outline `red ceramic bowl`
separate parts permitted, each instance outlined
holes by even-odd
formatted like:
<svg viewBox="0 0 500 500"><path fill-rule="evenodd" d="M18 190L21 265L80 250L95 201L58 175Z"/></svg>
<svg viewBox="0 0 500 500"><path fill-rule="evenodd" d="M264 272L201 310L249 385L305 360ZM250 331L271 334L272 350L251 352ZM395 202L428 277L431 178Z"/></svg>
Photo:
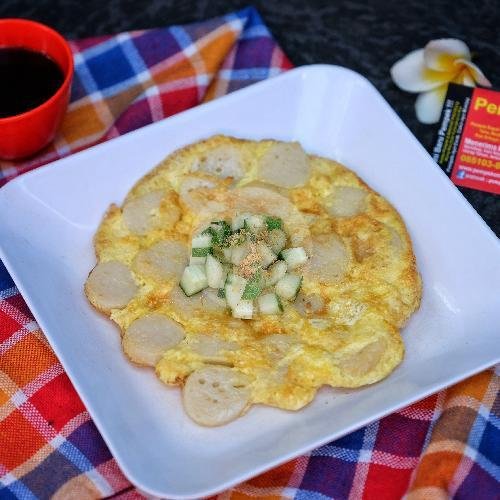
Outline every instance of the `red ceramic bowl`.
<svg viewBox="0 0 500 500"><path fill-rule="evenodd" d="M24 113L0 119L0 158L7 159L17 159L29 156L35 153L52 141L61 123L68 104L73 73L73 58L69 45L62 36L52 29L37 22L21 19L0 19L0 48L11 47L21 47L43 53L53 59L62 69L64 76L63 83L52 97L37 107Z"/></svg>

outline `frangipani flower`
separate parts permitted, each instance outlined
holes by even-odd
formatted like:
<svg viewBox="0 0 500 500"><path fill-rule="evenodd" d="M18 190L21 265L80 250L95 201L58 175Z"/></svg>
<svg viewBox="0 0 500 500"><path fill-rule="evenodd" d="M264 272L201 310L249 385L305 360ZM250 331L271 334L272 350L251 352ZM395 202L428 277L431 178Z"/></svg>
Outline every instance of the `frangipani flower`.
<svg viewBox="0 0 500 500"><path fill-rule="evenodd" d="M455 83L473 87L477 84L490 87L491 83L477 66L471 62L471 54L467 45L462 41L455 39L440 39L431 41L422 49L414 50L395 63L390 70L392 78L396 85L402 89L409 92L420 93L416 100L415 107L417 118L423 123L435 123L439 120L449 81Z"/></svg>

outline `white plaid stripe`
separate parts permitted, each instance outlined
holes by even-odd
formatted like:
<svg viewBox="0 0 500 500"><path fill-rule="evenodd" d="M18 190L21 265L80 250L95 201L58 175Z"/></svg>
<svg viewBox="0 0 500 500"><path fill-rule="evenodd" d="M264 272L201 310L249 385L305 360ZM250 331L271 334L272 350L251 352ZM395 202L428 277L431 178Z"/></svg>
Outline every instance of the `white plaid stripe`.
<svg viewBox="0 0 500 500"><path fill-rule="evenodd" d="M23 391L29 399L32 396L47 384L60 375L65 373L62 366L57 362L25 386L24 385Z"/></svg>
<svg viewBox="0 0 500 500"><path fill-rule="evenodd" d="M475 462L479 463L483 468L487 467L491 463L484 456L478 457L479 453L478 448L480 444L489 418L490 410L484 404L479 404L475 420L469 432L469 438L467 443L464 447L464 453L460 461L450 482L449 488L451 496L454 496L469 473ZM497 385L494 378L492 378L483 399L487 399L488 395L493 396L493 400L496 396ZM499 468L496 467L497 472L496 476L500 478ZM474 401L476 399L468 398Z"/></svg>
<svg viewBox="0 0 500 500"><path fill-rule="evenodd" d="M5 300L0 300L0 310L13 319L22 326L23 326L33 321L31 317L26 315L9 302Z"/></svg>
<svg viewBox="0 0 500 500"><path fill-rule="evenodd" d="M14 286L3 290L0 290L0 300L4 300L14 296L14 295L18 294L18 292L17 287Z"/></svg>
<svg viewBox="0 0 500 500"><path fill-rule="evenodd" d="M0 484L7 486L16 481L17 479L13 474L6 472L8 473L4 473L0 479ZM2 470L3 468L0 463L0 473L2 473Z"/></svg>
<svg viewBox="0 0 500 500"><path fill-rule="evenodd" d="M434 413L434 409L420 408L413 405L405 408L397 412L401 416L415 420L430 421L432 420Z"/></svg>
<svg viewBox="0 0 500 500"><path fill-rule="evenodd" d="M388 467L395 469L413 469L417 464L419 460L419 456L411 457L412 456L397 455L390 453L374 449L369 460L371 463Z"/></svg>
<svg viewBox="0 0 500 500"><path fill-rule="evenodd" d="M103 496L108 496L114 494L114 489L107 480L95 467L85 472L85 474L88 478L97 488Z"/></svg>
<svg viewBox="0 0 500 500"><path fill-rule="evenodd" d="M153 121L161 120L164 116L160 94L157 86L153 86L148 88L144 94L148 104Z"/></svg>
<svg viewBox="0 0 500 500"><path fill-rule="evenodd" d="M417 473L417 469L418 465L422 460L424 456L424 452L427 448L430 442L435 425L442 413L443 406L445 398L445 391L441 391L438 395L435 406L433 410L433 414L428 428L426 434L422 448L422 451L417 464L411 474L409 484L411 485L414 481Z"/></svg>
<svg viewBox="0 0 500 500"><path fill-rule="evenodd" d="M350 493L349 500L355 500L362 498L370 465L370 461L377 437L379 426L379 422L374 422L365 428L362 448L360 451L358 463L357 463Z"/></svg>
<svg viewBox="0 0 500 500"><path fill-rule="evenodd" d="M234 491L238 492L257 498L261 498L266 495L280 496L282 498L293 498L293 495L286 495L282 486L268 487L257 487L248 483L242 483L234 488ZM291 492L296 493L295 489L290 489ZM223 496L218 498L224 498Z"/></svg>
<svg viewBox="0 0 500 500"><path fill-rule="evenodd" d="M140 75L146 72L150 73L149 70L141 55L134 44L130 33L125 32L119 34L115 39L120 43L123 52L132 68L136 76Z"/></svg>
<svg viewBox="0 0 500 500"><path fill-rule="evenodd" d="M117 35L107 40L102 41L99 43L85 49L81 52L82 58L87 59L87 60L105 53L117 45L116 38L120 35Z"/></svg>
<svg viewBox="0 0 500 500"><path fill-rule="evenodd" d="M24 338L38 328L36 321L32 321L21 327L17 332L16 332L10 336L4 341L0 345L0 357L4 354L11 348Z"/></svg>

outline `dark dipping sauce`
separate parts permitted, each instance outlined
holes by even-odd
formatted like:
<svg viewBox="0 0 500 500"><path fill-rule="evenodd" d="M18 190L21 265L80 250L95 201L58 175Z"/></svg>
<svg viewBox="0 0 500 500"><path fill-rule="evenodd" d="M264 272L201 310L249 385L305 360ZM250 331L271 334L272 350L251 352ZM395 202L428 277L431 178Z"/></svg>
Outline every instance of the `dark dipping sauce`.
<svg viewBox="0 0 500 500"><path fill-rule="evenodd" d="M57 63L42 53L23 48L0 48L0 118L4 118L17 115L30 110L40 105L52 97L63 83L64 75Z"/></svg>

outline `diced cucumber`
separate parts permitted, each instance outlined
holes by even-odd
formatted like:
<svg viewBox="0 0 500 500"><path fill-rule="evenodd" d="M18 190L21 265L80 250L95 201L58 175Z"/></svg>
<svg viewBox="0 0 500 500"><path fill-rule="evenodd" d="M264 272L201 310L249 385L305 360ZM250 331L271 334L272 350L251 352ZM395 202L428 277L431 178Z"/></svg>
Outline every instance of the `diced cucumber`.
<svg viewBox="0 0 500 500"><path fill-rule="evenodd" d="M268 243L271 248L275 254L279 254L283 249L286 245L287 237L284 231L280 229L272 229L268 235Z"/></svg>
<svg viewBox="0 0 500 500"><path fill-rule="evenodd" d="M265 268L269 267L277 258L277 256L268 245L262 242L257 243L257 249L260 256L261 267Z"/></svg>
<svg viewBox="0 0 500 500"><path fill-rule="evenodd" d="M199 247L201 248L192 248L192 251L191 256L194 257L205 257L210 254L212 253L212 248L208 247L203 247L205 248Z"/></svg>
<svg viewBox="0 0 500 500"><path fill-rule="evenodd" d="M293 269L305 263L309 259L303 247L296 247L294 248L290 248L282 250L281 254L283 258L287 264L289 269Z"/></svg>
<svg viewBox="0 0 500 500"><path fill-rule="evenodd" d="M276 297L278 302L278 306L281 313L282 311L283 313L284 309L280 298L277 294Z"/></svg>
<svg viewBox="0 0 500 500"><path fill-rule="evenodd" d="M232 231L237 231L243 228L245 223L245 221L249 216L250 218L250 214L239 214L234 217L233 218L231 222L231 227Z"/></svg>
<svg viewBox="0 0 500 500"><path fill-rule="evenodd" d="M194 237L192 241L192 247L190 259L190 265L200 265L204 264L206 260L206 256L212 252L212 240L210 235L206 234L201 234Z"/></svg>
<svg viewBox="0 0 500 500"><path fill-rule="evenodd" d="M231 228L226 221L216 221L212 222L210 226L201 233L203 234L207 234L211 236L213 245L224 246L226 243L227 238L231 235Z"/></svg>
<svg viewBox="0 0 500 500"><path fill-rule="evenodd" d="M264 282L261 271L257 271L248 281L242 296L242 299L248 300L249 299L254 299L259 296L262 291Z"/></svg>
<svg viewBox="0 0 500 500"><path fill-rule="evenodd" d="M207 235L211 237L211 244L214 245L218 244L219 239L219 235L217 230L214 227L210 226L202 232L203 235Z"/></svg>
<svg viewBox="0 0 500 500"><path fill-rule="evenodd" d="M285 274L287 270L287 265L285 261L280 260L276 262L269 267L267 271L265 282L266 287L275 285Z"/></svg>
<svg viewBox="0 0 500 500"><path fill-rule="evenodd" d="M224 288L225 290L226 300L229 306L234 309L241 299L247 283L247 280L240 276L233 274L229 274L226 280Z"/></svg>
<svg viewBox="0 0 500 500"><path fill-rule="evenodd" d="M224 255L221 247L217 246L215 246L214 245L213 250L211 253L215 258L221 262L225 262Z"/></svg>
<svg viewBox="0 0 500 500"><path fill-rule="evenodd" d="M278 217L267 216L265 219L265 223L268 230L270 231L274 229L282 229L282 220Z"/></svg>
<svg viewBox="0 0 500 500"><path fill-rule="evenodd" d="M253 300L240 300L237 305L233 308L232 313L233 317L243 319L252 319L253 315Z"/></svg>
<svg viewBox="0 0 500 500"><path fill-rule="evenodd" d="M257 215L251 215L246 217L244 223L244 227L249 230L253 233L257 233L265 227L265 221L263 216Z"/></svg>
<svg viewBox="0 0 500 500"><path fill-rule="evenodd" d="M198 248L207 248L212 247L212 235L208 234L201 233L193 238L192 241L192 247L193 249Z"/></svg>
<svg viewBox="0 0 500 500"><path fill-rule="evenodd" d="M206 256L206 271L208 286L212 288L220 288L224 286L225 276L224 269L221 263L215 258L211 255Z"/></svg>
<svg viewBox="0 0 500 500"><path fill-rule="evenodd" d="M205 265L206 260L206 256L200 257L198 257L190 256L190 260L189 264L192 265Z"/></svg>
<svg viewBox="0 0 500 500"><path fill-rule="evenodd" d="M208 287L207 277L204 266L198 265L189 265L184 269L183 274L180 281L180 286L184 292L187 296L191 296Z"/></svg>
<svg viewBox="0 0 500 500"><path fill-rule="evenodd" d="M295 299L300 289L302 281L302 277L297 275L287 273L285 276L278 281L275 288L277 295L286 300L290 300L291 301Z"/></svg>
<svg viewBox="0 0 500 500"><path fill-rule="evenodd" d="M258 300L259 311L263 314L267 315L274 314L278 314L282 312L283 308L280 301L278 296L274 293L268 293L258 297L257 302Z"/></svg>
<svg viewBox="0 0 500 500"><path fill-rule="evenodd" d="M224 261L230 263L233 249L232 247L226 247L228 248L223 248L222 250Z"/></svg>
<svg viewBox="0 0 500 500"><path fill-rule="evenodd" d="M220 228L219 232L220 238L220 245L223 246L227 245L227 241L228 239L231 235L232 234L231 227L226 221L218 221L213 224L216 224Z"/></svg>
<svg viewBox="0 0 500 500"><path fill-rule="evenodd" d="M231 263L235 265L239 265L248 254L249 252L249 247L247 243L246 242L242 244L232 247L231 258Z"/></svg>

